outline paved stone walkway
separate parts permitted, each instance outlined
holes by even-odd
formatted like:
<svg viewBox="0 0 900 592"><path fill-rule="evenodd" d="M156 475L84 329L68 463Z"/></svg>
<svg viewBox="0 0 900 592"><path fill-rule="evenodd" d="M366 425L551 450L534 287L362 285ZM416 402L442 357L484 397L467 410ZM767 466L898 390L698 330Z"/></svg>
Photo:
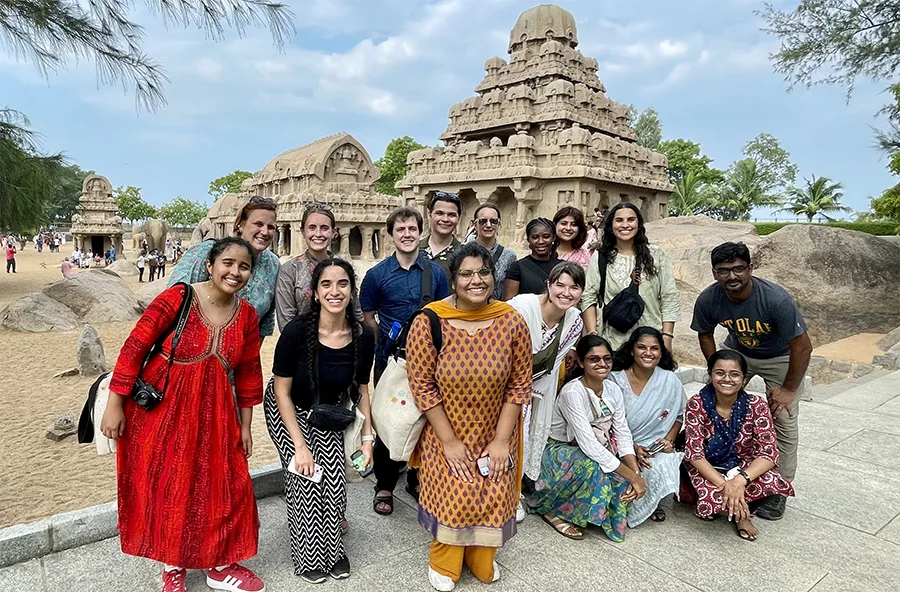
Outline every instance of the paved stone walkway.
<svg viewBox="0 0 900 592"><path fill-rule="evenodd" d="M515 591L600 590L623 592L751 591L758 592L895 592L900 590L900 467L896 461L900 445L900 372L815 389L813 400L801 404L801 454L796 486L798 496L790 501L785 518L778 522L759 521L761 536L756 542L741 541L723 518L709 524L695 519L688 508L677 503L665 524L647 523L628 533L624 543L611 543L599 529L590 530L587 539L575 542L561 537L533 515L522 524L518 535L497 555L504 574L490 592ZM379 517L371 511L371 483L350 484L348 551L354 574L347 580L311 587L292 574L283 498L270 498L260 501L261 535L260 556L246 563L266 580L269 592L308 590L351 590L356 591L431 590L426 576L428 536L417 524L413 501L401 492L392 517ZM71 592L152 592L160 589L159 566L149 561L122 555L115 538L8 567L0 570L0 592ZM189 591L208 590L201 573L190 573ZM484 587L467 573L456 590L480 590Z"/></svg>

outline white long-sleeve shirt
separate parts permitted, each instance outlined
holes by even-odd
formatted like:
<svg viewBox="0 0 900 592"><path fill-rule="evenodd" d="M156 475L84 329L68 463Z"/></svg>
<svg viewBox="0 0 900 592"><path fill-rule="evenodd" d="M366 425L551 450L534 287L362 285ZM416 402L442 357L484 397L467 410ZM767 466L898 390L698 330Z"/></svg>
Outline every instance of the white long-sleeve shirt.
<svg viewBox="0 0 900 592"><path fill-rule="evenodd" d="M575 441L584 454L596 462L605 473L614 472L620 465L620 459L599 442L590 423L602 414L600 402L596 394L585 386L580 378L565 385L558 396L551 424L550 437L558 441L569 442ZM618 447L619 456L634 455L633 439L626 418L623 391L611 380L604 380L603 385L602 400L613 414L611 432L615 439Z"/></svg>

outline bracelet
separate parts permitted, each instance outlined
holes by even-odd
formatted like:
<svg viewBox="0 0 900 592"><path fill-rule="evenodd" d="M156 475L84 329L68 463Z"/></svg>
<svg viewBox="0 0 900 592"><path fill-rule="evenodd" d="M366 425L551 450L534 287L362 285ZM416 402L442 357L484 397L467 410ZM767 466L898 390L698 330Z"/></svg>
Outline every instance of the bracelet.
<svg viewBox="0 0 900 592"><path fill-rule="evenodd" d="M361 436L361 442L374 442L375 440L375 435L373 434L366 434Z"/></svg>
<svg viewBox="0 0 900 592"><path fill-rule="evenodd" d="M662 332L660 333L664 336L667 336L671 338L674 338L674 336L672 333Z"/></svg>

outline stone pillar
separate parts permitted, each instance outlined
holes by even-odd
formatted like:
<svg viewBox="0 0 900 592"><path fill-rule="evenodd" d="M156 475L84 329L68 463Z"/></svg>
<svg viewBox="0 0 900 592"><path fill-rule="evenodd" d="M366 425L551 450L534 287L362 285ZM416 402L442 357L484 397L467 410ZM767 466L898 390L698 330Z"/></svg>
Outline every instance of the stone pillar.
<svg viewBox="0 0 900 592"><path fill-rule="evenodd" d="M490 196L492 193L492 191L483 190L481 191L475 191L476 197L480 205L489 201Z"/></svg>
<svg viewBox="0 0 900 592"><path fill-rule="evenodd" d="M365 226L361 228L362 238L362 247L360 255L362 259L374 259L374 255L372 249L372 238L376 231L375 229Z"/></svg>

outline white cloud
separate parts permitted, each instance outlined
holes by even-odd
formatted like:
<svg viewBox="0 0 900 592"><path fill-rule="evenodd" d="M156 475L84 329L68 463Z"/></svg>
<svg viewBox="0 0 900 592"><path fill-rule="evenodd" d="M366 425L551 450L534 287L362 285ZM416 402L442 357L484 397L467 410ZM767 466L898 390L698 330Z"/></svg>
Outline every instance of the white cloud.
<svg viewBox="0 0 900 592"><path fill-rule="evenodd" d="M688 48L687 44L679 41L673 42L667 39L665 39L658 44L658 52L661 57L678 57L683 55L687 52Z"/></svg>

